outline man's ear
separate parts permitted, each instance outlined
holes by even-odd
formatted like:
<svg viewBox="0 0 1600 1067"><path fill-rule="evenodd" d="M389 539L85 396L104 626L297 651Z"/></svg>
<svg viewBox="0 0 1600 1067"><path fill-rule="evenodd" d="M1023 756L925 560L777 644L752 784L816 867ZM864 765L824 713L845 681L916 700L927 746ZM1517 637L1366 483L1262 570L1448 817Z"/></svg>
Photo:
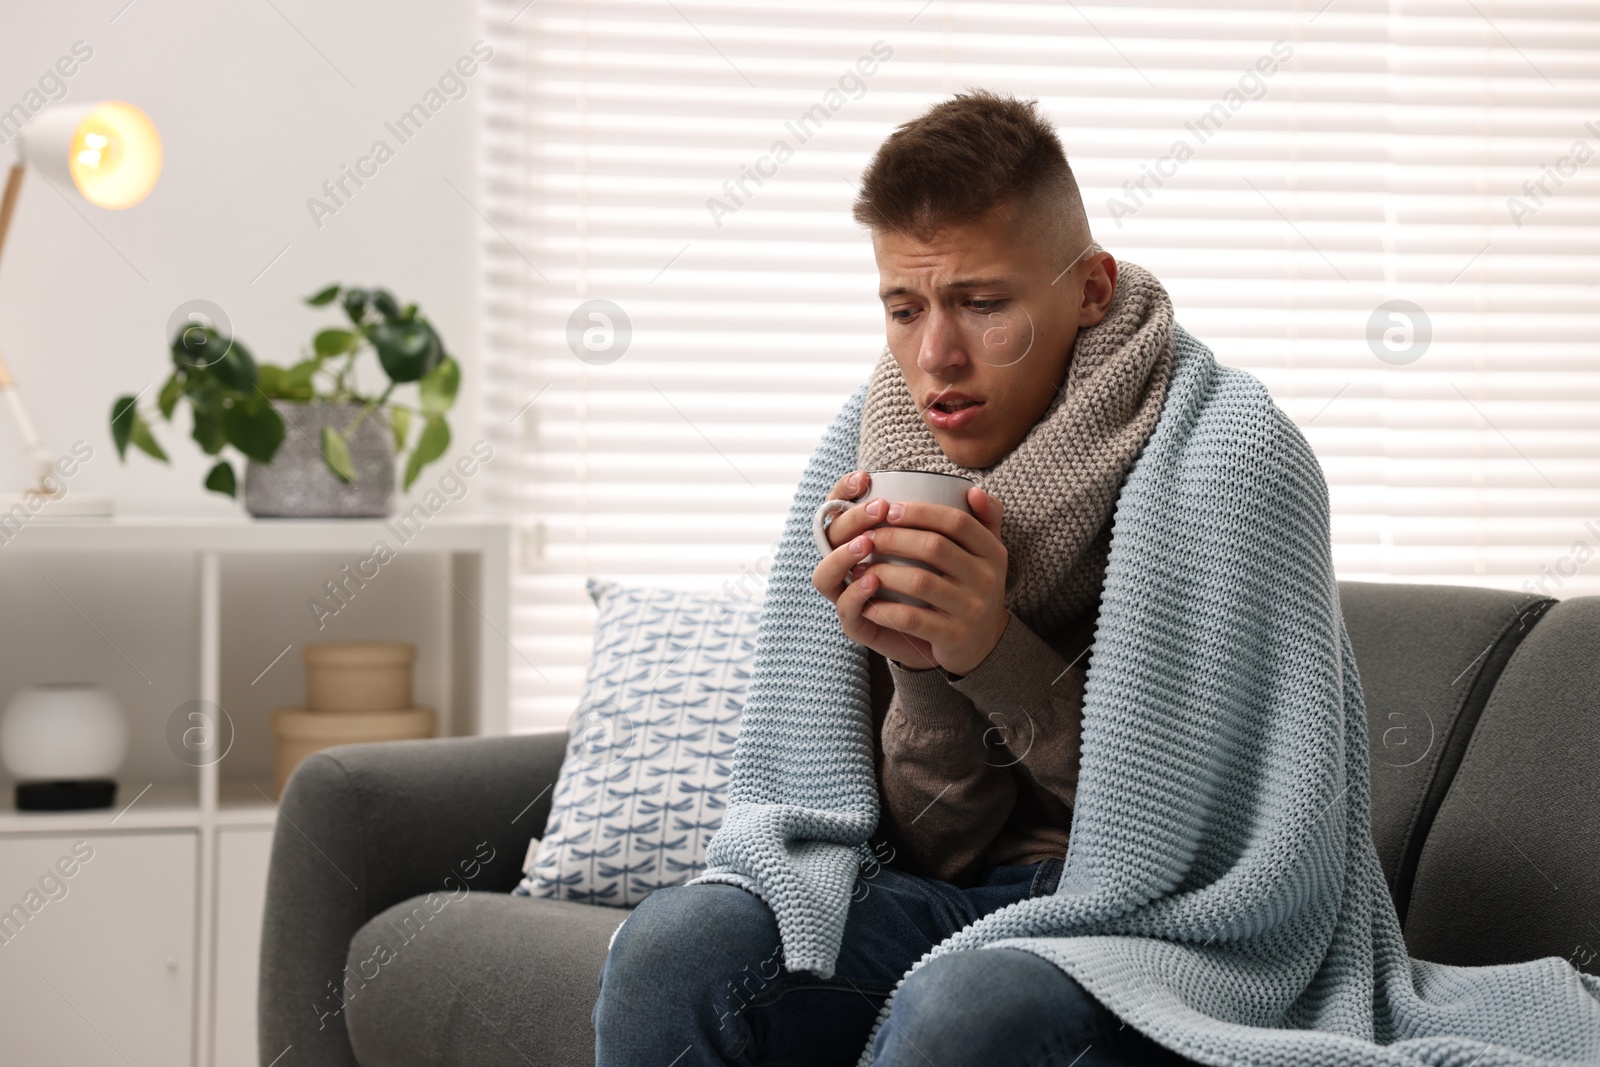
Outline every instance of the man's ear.
<svg viewBox="0 0 1600 1067"><path fill-rule="evenodd" d="M1089 260L1084 282L1078 320L1079 328L1096 325L1102 321L1114 301L1117 277L1117 263L1109 253L1099 251Z"/></svg>

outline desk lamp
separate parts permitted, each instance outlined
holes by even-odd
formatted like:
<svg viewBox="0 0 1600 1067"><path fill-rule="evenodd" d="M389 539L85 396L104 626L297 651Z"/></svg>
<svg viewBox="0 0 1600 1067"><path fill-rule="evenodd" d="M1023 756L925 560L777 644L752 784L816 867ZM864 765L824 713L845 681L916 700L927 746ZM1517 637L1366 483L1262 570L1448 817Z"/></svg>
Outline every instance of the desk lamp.
<svg viewBox="0 0 1600 1067"><path fill-rule="evenodd" d="M155 185L161 171L162 147L155 126L141 109L119 100L98 103L54 106L42 109L19 131L17 162L11 167L0 206L0 255L3 249L27 165L34 167L46 180L71 186L92 205L109 210L122 210L141 202ZM22 507L30 515L49 505L51 515L102 516L111 514L111 498L68 495L54 455L37 434L16 384L0 353L0 393L4 395L39 480L20 494L0 495L0 519Z"/></svg>

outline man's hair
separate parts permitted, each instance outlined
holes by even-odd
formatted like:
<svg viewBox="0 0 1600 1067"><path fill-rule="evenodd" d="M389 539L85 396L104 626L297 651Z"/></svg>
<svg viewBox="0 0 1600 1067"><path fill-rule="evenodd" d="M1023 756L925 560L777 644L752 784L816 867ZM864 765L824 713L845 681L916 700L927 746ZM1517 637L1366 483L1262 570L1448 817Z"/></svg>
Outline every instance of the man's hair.
<svg viewBox="0 0 1600 1067"><path fill-rule="evenodd" d="M899 126L879 148L863 175L861 191L852 208L853 219L876 232L894 230L923 241L948 227L972 223L1004 204L1017 210L1017 218L1046 214L1044 229L1057 241L1066 241L1077 231L1088 237L1088 227L1079 189L1060 141L1051 124L1038 113L1036 100L1023 101L982 89L970 89L932 107L918 117ZM1080 249L1062 249L1069 256Z"/></svg>

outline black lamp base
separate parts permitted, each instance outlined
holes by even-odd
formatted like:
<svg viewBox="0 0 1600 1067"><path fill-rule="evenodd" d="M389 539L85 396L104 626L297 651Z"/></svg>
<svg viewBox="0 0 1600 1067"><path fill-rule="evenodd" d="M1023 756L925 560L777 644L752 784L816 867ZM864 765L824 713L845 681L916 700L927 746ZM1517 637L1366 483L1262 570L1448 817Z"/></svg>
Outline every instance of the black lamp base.
<svg viewBox="0 0 1600 1067"><path fill-rule="evenodd" d="M109 779L73 780L20 782L16 786L16 808L20 811L62 811L107 808L114 804L116 793L116 781Z"/></svg>

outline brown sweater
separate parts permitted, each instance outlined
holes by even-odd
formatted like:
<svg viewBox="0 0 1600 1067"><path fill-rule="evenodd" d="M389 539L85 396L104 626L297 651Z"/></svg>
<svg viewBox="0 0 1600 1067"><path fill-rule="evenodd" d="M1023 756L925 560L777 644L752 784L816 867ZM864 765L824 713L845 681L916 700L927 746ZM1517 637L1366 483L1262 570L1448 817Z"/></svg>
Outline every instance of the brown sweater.
<svg viewBox="0 0 1600 1067"><path fill-rule="evenodd" d="M999 642L982 663L965 676L950 676L941 667L913 671L869 650L877 770L881 802L877 837L894 851L878 850L888 865L964 887L974 884L984 867L1009 864L1023 865L1065 855L1076 792L1085 669L1098 609L1098 604L1047 641L1012 614Z"/></svg>

